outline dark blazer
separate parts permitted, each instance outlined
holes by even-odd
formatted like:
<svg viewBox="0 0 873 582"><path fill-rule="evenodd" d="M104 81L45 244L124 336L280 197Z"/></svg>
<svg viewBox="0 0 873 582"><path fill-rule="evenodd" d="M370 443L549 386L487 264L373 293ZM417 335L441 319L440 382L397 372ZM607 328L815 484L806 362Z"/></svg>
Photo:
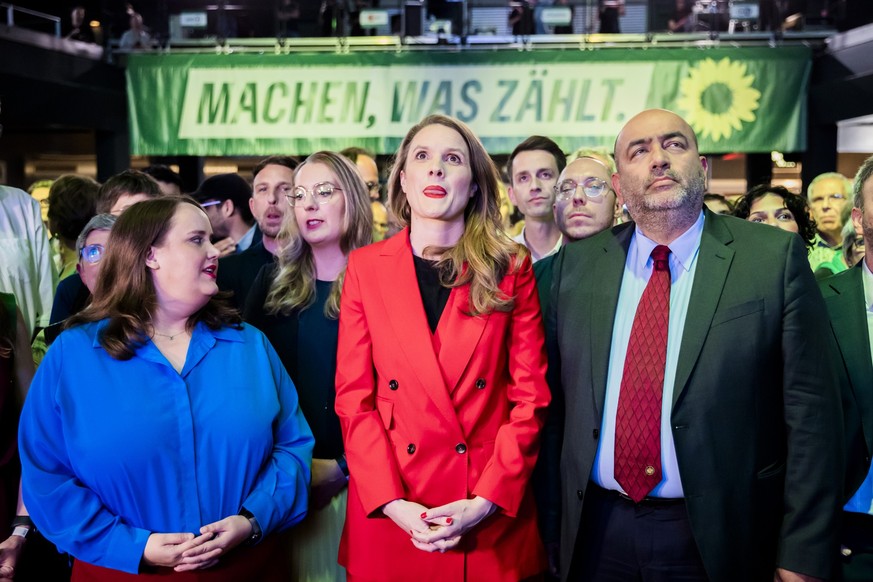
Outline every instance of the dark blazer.
<svg viewBox="0 0 873 582"><path fill-rule="evenodd" d="M865 478L869 470L873 448L873 392L870 387L873 382L873 367L871 363L870 340L866 317L866 309L862 277L863 264L859 263L853 268L818 283L825 301L834 337L835 355L833 359L837 362L843 398L843 408L846 439L846 501L854 494Z"/></svg>
<svg viewBox="0 0 873 582"><path fill-rule="evenodd" d="M829 576L841 498L842 452L840 399L833 367L827 359L829 337L823 302L810 270L802 240L791 233L707 212L681 346L673 396L671 420L678 464L692 531L709 578L715 582L771 580L775 566L823 578ZM565 418L561 458L562 504L561 546L562 578L567 578L576 545L591 542L576 537L601 428L613 323L628 249L634 230L632 222L567 246L555 258L551 303L547 321L547 343L550 353L550 377L563 392Z"/></svg>
<svg viewBox="0 0 873 582"><path fill-rule="evenodd" d="M261 268L265 265L273 263L274 257L264 246L262 241L256 243L241 253L233 255L220 259L218 268L217 283L220 290L233 292L232 301L241 312L244 308L246 303L246 297Z"/></svg>

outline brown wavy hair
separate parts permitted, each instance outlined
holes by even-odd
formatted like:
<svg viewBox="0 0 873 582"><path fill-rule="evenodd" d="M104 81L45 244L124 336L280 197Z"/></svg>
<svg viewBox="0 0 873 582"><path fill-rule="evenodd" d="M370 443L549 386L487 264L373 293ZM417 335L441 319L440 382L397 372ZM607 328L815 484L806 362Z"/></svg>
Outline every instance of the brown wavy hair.
<svg viewBox="0 0 873 582"><path fill-rule="evenodd" d="M293 207L290 212L286 212L280 236L281 244L277 256L279 265L265 304L268 313L286 315L296 310L305 310L314 303L316 296L316 274L312 249L302 236L298 228ZM336 176L345 204L340 245L341 251L347 256L352 250L369 244L372 240L372 213L368 190L356 167L345 157L335 152L321 151L311 155L295 169L294 180L296 185L298 172L307 164L323 164ZM337 319L339 314L339 303L345 271L343 271L332 284L330 295L324 307L324 315L330 319Z"/></svg>
<svg viewBox="0 0 873 582"><path fill-rule="evenodd" d="M112 229L91 304L81 312L71 317L64 327L69 328L80 324L108 319L98 338L101 345L114 359L127 360L134 356L137 349L147 341L153 315L158 306L157 297L151 271L145 263L151 247L161 246L173 224L177 208L183 204L190 204L202 210L201 206L189 196L167 196L144 201L128 208L118 219ZM239 327L242 321L240 314L230 304L227 293L220 293L210 298L203 307L189 317L186 328L191 331L197 323L202 322L213 330L226 326Z"/></svg>
<svg viewBox="0 0 873 582"><path fill-rule="evenodd" d="M517 268L521 263L513 258L526 252L521 246L515 243L504 233L499 209L498 170L481 142L463 122L444 115L429 115L409 130L396 153L388 184L389 207L402 226L410 225L411 208L401 185L401 174L404 170L412 141L419 131L430 125L439 124L456 131L463 139L469 151L472 181L477 188L464 210L465 228L460 240L452 247L428 249L442 256L438 262L442 284L448 288L470 284L469 314L475 316L497 311L511 311L514 306L514 299L499 290L499 284L511 268Z"/></svg>

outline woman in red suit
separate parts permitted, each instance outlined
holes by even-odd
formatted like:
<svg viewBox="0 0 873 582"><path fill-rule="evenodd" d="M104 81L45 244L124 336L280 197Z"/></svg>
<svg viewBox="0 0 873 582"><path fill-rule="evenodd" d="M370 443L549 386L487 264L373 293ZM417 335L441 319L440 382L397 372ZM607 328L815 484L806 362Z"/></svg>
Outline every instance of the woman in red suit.
<svg viewBox="0 0 873 582"><path fill-rule="evenodd" d="M392 212L409 227L387 240L350 253L340 308L336 408L341 422L351 476L346 521L340 549L340 561L347 569L349 580L520 580L540 574L546 568L528 481L538 453L540 431L549 399L541 317L529 258L501 230L496 169L480 142L463 123L444 116L429 116L411 129L402 142L388 183Z"/></svg>

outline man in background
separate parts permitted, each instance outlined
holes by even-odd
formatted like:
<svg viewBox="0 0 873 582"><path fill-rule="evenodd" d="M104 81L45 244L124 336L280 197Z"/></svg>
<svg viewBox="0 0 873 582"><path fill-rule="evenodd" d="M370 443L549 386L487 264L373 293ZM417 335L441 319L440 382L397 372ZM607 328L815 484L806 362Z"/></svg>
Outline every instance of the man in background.
<svg viewBox="0 0 873 582"><path fill-rule="evenodd" d="M807 196L812 214L815 220L818 231L813 247L808 256L810 264L814 272L824 263L834 264L840 262L833 259L841 253L843 221L841 217L852 190L852 183L840 173L830 172L818 176L812 180L807 189Z"/></svg>
<svg viewBox="0 0 873 582"><path fill-rule="evenodd" d="M566 164L566 156L559 146L549 138L541 136L531 136L515 147L507 162L507 170L510 180L508 191L510 200L524 217L524 226L520 234L512 239L529 250L534 263L557 252L563 244L562 235L556 224L552 206L555 200L555 185Z"/></svg>
<svg viewBox="0 0 873 582"><path fill-rule="evenodd" d="M294 171L298 164L296 159L286 156L271 156L260 161L253 170L253 187L251 196L246 205L257 223L262 239L243 252L223 258L219 262L217 281L219 289L233 291L233 302L242 310L250 288L258 273L264 265L272 263L279 249L279 241L285 213L290 211L285 195L290 193L293 183Z"/></svg>
<svg viewBox="0 0 873 582"><path fill-rule="evenodd" d="M358 170L368 189L371 200L381 200L381 189L378 166L376 162L374 154L362 148L356 147L349 147L339 153L356 164Z"/></svg>
<svg viewBox="0 0 873 582"><path fill-rule="evenodd" d="M44 327L48 325L54 289L57 282L57 274L53 268L49 243L41 215L39 202L23 191L16 188L0 185L0 291L13 294L22 313L29 333L33 334L35 327Z"/></svg>
<svg viewBox="0 0 873 582"><path fill-rule="evenodd" d="M222 256L243 252L260 239L261 235L251 210L250 205L252 190L247 181L236 173L226 173L212 176L204 180L199 187L192 195L204 208L212 226L215 244Z"/></svg>

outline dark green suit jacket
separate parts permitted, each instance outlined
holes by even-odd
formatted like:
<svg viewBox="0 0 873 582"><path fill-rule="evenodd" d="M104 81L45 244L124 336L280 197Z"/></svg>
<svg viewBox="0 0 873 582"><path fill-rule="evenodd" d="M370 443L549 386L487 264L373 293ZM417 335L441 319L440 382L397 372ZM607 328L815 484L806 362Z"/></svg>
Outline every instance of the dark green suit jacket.
<svg viewBox="0 0 873 582"><path fill-rule="evenodd" d="M853 268L818 282L826 304L835 341L836 352L833 360L838 363L838 370L843 396L843 407L846 441L846 501L854 494L865 478L869 470L873 448L873 367L871 363L870 340L866 317L866 309L862 277L863 267L860 263Z"/></svg>
<svg viewBox="0 0 873 582"><path fill-rule="evenodd" d="M675 379L671 420L680 475L693 534L709 578L725 582L771 580L776 566L819 577L829 577L842 494L842 417L834 368L827 357L830 339L824 305L807 262L805 248L799 237L779 229L705 212L705 221ZM561 463L561 574L566 580L576 545L591 541L578 538L581 514L601 428L613 324L628 249L634 230L632 222L566 246L555 259L547 331L553 392L561 390L565 409Z"/></svg>

